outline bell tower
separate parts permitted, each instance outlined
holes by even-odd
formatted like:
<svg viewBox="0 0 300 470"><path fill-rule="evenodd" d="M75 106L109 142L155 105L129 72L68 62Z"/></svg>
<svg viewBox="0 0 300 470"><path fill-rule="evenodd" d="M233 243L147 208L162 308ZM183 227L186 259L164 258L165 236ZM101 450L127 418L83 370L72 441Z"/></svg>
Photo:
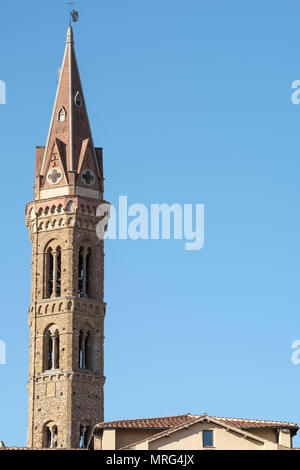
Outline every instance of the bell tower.
<svg viewBox="0 0 300 470"><path fill-rule="evenodd" d="M86 446L93 426L104 419L103 410L103 388L105 380L103 362L104 321L106 304L103 299L104 281L104 253L103 240L97 237L96 228L100 219L97 210L103 202L103 178L102 149L94 146L74 48L73 31L71 25L68 29L65 50L46 146L36 148L36 164L34 198L26 207L26 224L29 230L32 247L32 269L31 302L29 310L30 342L30 361L28 387L29 400L28 427L28 448L76 448Z"/></svg>

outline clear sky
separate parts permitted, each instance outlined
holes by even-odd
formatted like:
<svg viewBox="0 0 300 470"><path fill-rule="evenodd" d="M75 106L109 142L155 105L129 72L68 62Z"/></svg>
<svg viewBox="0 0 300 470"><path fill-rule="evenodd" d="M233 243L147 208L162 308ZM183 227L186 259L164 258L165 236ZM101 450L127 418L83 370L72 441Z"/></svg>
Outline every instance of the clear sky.
<svg viewBox="0 0 300 470"><path fill-rule="evenodd" d="M105 298L108 304L105 328L105 420L170 415L187 412L220 416L283 420L300 423L300 366L293 365L291 343L300 338L299 283L300 228L299 207L300 107L291 103L291 82L300 78L300 3L295 0L209 0L77 0L80 20L74 27L77 55L95 143L104 148L105 198L116 205L119 195L127 195L129 203L205 204L205 245L202 251L186 251L182 240L110 240L106 244ZM0 11L0 78L7 84L7 105L0 105L1 201L1 307L0 340L6 342L8 364L0 366L0 439L9 445L26 445L27 423L27 382L29 355L29 331L27 313L30 300L30 276L31 248L24 217L25 204L33 198L35 146L45 144L63 54L68 17L65 0L2 1Z"/></svg>

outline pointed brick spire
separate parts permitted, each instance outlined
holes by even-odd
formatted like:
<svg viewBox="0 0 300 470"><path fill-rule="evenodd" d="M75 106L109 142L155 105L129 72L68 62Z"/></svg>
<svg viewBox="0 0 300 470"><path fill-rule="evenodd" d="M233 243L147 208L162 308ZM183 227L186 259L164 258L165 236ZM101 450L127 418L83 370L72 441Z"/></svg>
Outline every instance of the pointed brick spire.
<svg viewBox="0 0 300 470"><path fill-rule="evenodd" d="M36 174L37 178L36 187L40 198L46 198L53 194L53 189L65 187L64 194L86 194L98 198L100 192L102 197L103 188L102 165L102 150L94 147L78 66L74 46L74 40L72 26L68 27L66 44L62 67L60 71L58 87L49 130L46 147L37 147Z"/></svg>

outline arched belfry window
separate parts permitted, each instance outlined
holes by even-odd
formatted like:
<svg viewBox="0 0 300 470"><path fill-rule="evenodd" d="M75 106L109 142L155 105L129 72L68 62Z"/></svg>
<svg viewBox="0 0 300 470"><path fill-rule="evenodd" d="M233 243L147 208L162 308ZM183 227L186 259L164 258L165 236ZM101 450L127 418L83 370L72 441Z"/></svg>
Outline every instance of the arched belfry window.
<svg viewBox="0 0 300 470"><path fill-rule="evenodd" d="M80 92L78 91L75 96L75 105L78 107L82 107L82 98Z"/></svg>
<svg viewBox="0 0 300 470"><path fill-rule="evenodd" d="M91 427L88 425L80 425L80 440L79 447L82 448L87 448L91 430Z"/></svg>
<svg viewBox="0 0 300 470"><path fill-rule="evenodd" d="M80 329L79 340L79 368L82 369L91 369L91 335L90 331L86 329L82 329L81 331Z"/></svg>
<svg viewBox="0 0 300 470"><path fill-rule="evenodd" d="M44 424L43 431L43 447L46 448L57 448L58 446L58 430L57 425L54 424L56 423L51 422Z"/></svg>
<svg viewBox="0 0 300 470"><path fill-rule="evenodd" d="M61 296L61 249L59 246L55 248L50 247L47 249L45 259L46 257L46 271L45 269L46 278L45 293L44 298L56 298Z"/></svg>
<svg viewBox="0 0 300 470"><path fill-rule="evenodd" d="M78 254L78 297L91 297L91 273L92 255L92 251L90 247L80 246Z"/></svg>
<svg viewBox="0 0 300 470"><path fill-rule="evenodd" d="M66 109L62 106L59 111L58 114L58 122L62 122L66 121Z"/></svg>
<svg viewBox="0 0 300 470"><path fill-rule="evenodd" d="M59 332L56 326L52 325L51 327L47 328L44 334L43 343L43 371L47 371L56 370L60 368L60 339Z"/></svg>

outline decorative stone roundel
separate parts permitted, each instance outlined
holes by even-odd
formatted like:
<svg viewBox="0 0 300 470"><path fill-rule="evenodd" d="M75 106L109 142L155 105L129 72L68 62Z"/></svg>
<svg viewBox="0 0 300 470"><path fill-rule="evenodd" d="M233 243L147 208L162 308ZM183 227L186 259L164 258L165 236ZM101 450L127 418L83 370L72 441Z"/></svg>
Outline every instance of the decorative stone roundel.
<svg viewBox="0 0 300 470"><path fill-rule="evenodd" d="M86 169L81 172L81 179L84 184L88 186L92 186L94 184L95 180L95 175L93 171L88 169Z"/></svg>
<svg viewBox="0 0 300 470"><path fill-rule="evenodd" d="M57 184L62 181L63 175L63 174L61 170L56 168L54 168L50 170L47 175L47 181L48 183L53 185Z"/></svg>

